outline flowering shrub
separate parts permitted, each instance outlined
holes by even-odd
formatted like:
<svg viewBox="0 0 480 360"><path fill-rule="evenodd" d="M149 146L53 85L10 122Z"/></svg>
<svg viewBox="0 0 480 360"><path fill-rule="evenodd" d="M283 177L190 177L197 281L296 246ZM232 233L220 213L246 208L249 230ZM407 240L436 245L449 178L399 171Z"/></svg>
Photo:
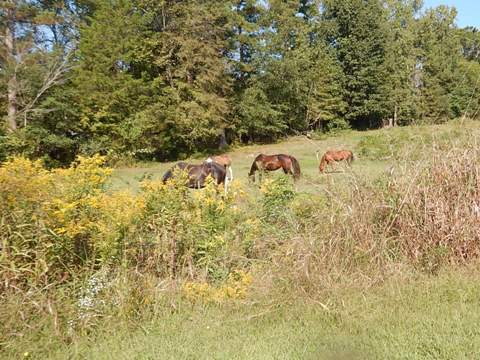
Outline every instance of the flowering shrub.
<svg viewBox="0 0 480 360"><path fill-rule="evenodd" d="M252 282L252 278L251 274L241 270L237 271L230 273L226 281L219 286L215 286L205 282L185 282L182 287L183 294L189 301L194 302L200 301L205 302L210 302L221 303L227 300L240 299L244 299L247 295L248 290Z"/></svg>
<svg viewBox="0 0 480 360"><path fill-rule="evenodd" d="M76 269L87 264L97 264L112 260L119 254L120 246L136 216L141 212L143 202L127 193L107 194L104 189L112 169L103 167L104 159L98 155L91 158L80 157L69 169L45 170L39 161L33 162L23 158L15 158L3 164L0 168L0 185L2 189L0 196L0 237L3 249L1 259L2 269L1 277L5 286L14 281L44 282L56 278L66 278Z"/></svg>
<svg viewBox="0 0 480 360"><path fill-rule="evenodd" d="M156 260L155 265L158 271L163 272L167 269L172 277L176 277L179 269L187 273L191 277L200 275L218 279L226 276L230 267L227 251L235 237L237 226L246 214L234 205L239 198L244 197L245 193L238 184L234 183L227 195L210 179L203 190L193 192L181 185L186 181L181 175L166 184L153 181L144 182L143 186L145 205L145 209L143 230L145 234L145 244L157 254L148 256Z"/></svg>
<svg viewBox="0 0 480 360"><path fill-rule="evenodd" d="M283 218L287 204L293 200L295 196L292 180L286 176L281 176L272 179L268 179L263 182L260 190L263 194L263 215L268 220Z"/></svg>
<svg viewBox="0 0 480 360"><path fill-rule="evenodd" d="M127 191L111 192L106 191L112 170L104 166L105 158L98 156L89 158L81 157L68 169L45 170L41 163L20 158L16 158L4 163L0 169L0 185L3 190L0 195L0 237L3 249L1 259L2 271L0 275L4 286L25 281L32 283L47 283L54 279L67 279L81 272L121 263L165 276L184 276L217 279L225 279L240 257L244 255L248 247L241 245L251 242L248 238L255 234L254 227L242 226L254 222L247 219L247 212L239 204L248 200L240 184L233 182L227 195L211 181L207 181L205 189L195 192L183 186L187 174L181 173L166 184L147 180L142 183L142 193L134 194Z"/></svg>

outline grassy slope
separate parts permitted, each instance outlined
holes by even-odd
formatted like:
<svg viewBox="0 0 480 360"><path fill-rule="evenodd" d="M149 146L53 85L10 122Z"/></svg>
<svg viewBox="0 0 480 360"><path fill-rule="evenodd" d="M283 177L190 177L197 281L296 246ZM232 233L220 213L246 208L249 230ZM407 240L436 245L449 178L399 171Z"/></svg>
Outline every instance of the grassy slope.
<svg viewBox="0 0 480 360"><path fill-rule="evenodd" d="M242 146L227 153L232 157L234 178L244 183L248 183L247 175L254 157L260 153L272 154L277 153L285 153L293 155L299 160L302 171L302 178L297 184L297 191L317 192L329 181L341 181L346 175L341 171L346 168L341 165L336 168L340 171L333 172L327 168L328 174L320 175L318 169L318 161L315 155L316 149L322 153L328 149L349 149L354 151L356 158L353 169L358 176L368 181L373 180L395 163L391 159L379 160L370 160L359 156L357 146L361 140L367 136L378 135L392 139L404 138L402 144L408 148L408 141L422 142L422 136L429 135L455 137L455 133L470 131L479 132L478 122L467 122L463 124L452 122L446 125L424 126L409 127L368 131L347 131L335 136L327 137L321 140L310 140L303 136L288 138L290 139L275 144ZM134 167L121 167L115 170L113 178L112 190L128 188L137 191L139 187L139 180L147 174L154 179L160 179L163 174L174 163L149 163ZM186 159L193 163L199 163L202 159Z"/></svg>
<svg viewBox="0 0 480 360"><path fill-rule="evenodd" d="M232 159L233 164L234 178L239 180L244 183L248 182L247 175L254 157L260 153L272 154L279 153L285 153L293 155L299 160L302 171L303 179L299 184L299 190L313 190L312 183L317 184L323 182L319 178L318 165L318 161L315 155L315 150L325 151L331 148L339 148L354 149L359 140L367 133L356 131L349 131L334 137L331 137L324 140L310 140L303 137L294 137L280 143L265 145L254 145L241 147L228 152ZM150 173L153 179L160 179L163 174L173 163L148 163L143 166L132 168L123 167L116 169L114 176L113 189L125 188L138 189L138 180ZM361 173L377 175L387 166L387 162L381 161L371 161L364 159L355 162L355 169ZM330 176L341 176L343 175L339 172L324 176L324 179ZM189 159L193 163L199 163L201 159ZM376 133L378 131L372 131L368 134Z"/></svg>
<svg viewBox="0 0 480 360"><path fill-rule="evenodd" d="M19 340L13 353L17 356L27 350L34 358L129 359L213 359L339 359L377 358L382 359L474 359L480 351L479 309L480 301L479 269L466 269L437 277L402 280L397 279L366 292L351 289L337 290L323 300L329 310L311 300L277 307L261 302L255 305L240 304L217 307L181 306L177 313L163 316L130 329L113 321L98 329L98 333L73 341L71 345L60 344L54 338L28 337ZM234 163L234 175L243 182L247 182L246 175L254 155L260 152L271 153L287 152L294 155L300 160L304 177L297 185L300 191L314 192L329 180L344 181L346 173L318 174L315 150L336 147L354 149L363 136L379 133L393 137L401 133L413 134L458 131L454 124L448 126L383 130L365 133L353 131L320 141L310 142L303 138L293 138L279 144L243 147L230 152ZM125 188L138 189L138 180L144 173L152 173L157 179L170 164L150 163L143 167L117 169L114 174L114 189ZM392 160L375 161L359 158L354 164L354 171L368 182L393 164ZM278 298L268 300L273 304L285 302ZM478 129L477 124L469 124L469 131Z"/></svg>
<svg viewBox="0 0 480 360"><path fill-rule="evenodd" d="M480 352L480 331L478 324L480 317L480 287L477 280L479 272L472 269L468 271L446 273L434 278L420 278L408 283L393 281L368 292L352 291L339 292L327 302L328 309L314 303L283 306L277 308L240 305L236 307L182 308L178 313L165 316L132 331L112 329L94 342L81 341L68 349L62 348L48 356L54 358L123 359L458 359L474 359Z"/></svg>

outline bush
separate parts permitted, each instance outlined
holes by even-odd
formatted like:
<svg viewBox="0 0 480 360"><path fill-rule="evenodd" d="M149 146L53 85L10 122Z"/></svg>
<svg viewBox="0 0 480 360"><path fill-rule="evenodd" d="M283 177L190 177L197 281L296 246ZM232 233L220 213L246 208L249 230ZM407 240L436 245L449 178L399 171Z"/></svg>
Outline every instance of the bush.
<svg viewBox="0 0 480 360"><path fill-rule="evenodd" d="M407 161L403 167L373 183L364 182L352 174L339 185L333 177L318 194L296 194L291 178L284 176L264 180L258 197L248 196L240 184L234 182L227 196L210 181L202 191L184 188L185 172L166 184L144 179L140 193L108 191L108 181L111 170L105 167L103 157L79 158L69 169L47 170L40 163L21 158L8 159L0 168L0 239L2 246L0 265L4 308L16 299L27 304L3 316L6 335L18 331L15 321L21 314L30 327L37 323L36 311L40 307L62 329L87 330L101 317L118 316L130 319L172 308L178 310L177 302L219 304L253 297L258 294L285 299L286 293L316 299L338 286L367 287L382 281L395 272L419 270L434 274L447 263L462 264L479 257L478 198L480 153L472 142L449 142L446 138L422 144L424 151L415 162ZM57 299L59 311L50 309L52 299ZM398 152L401 160L411 154Z"/></svg>
<svg viewBox="0 0 480 360"><path fill-rule="evenodd" d="M4 287L11 283L48 283L56 278L67 277L77 271L108 262L117 256L125 228L129 228L132 212L136 211L138 205L135 200L121 193L112 196L105 192L105 185L111 170L102 167L104 159L98 156L91 158L79 158L69 169L45 170L39 160L34 162L23 158L15 158L6 162L0 169L0 186L2 190L0 197L0 236L3 246L2 269L1 277Z"/></svg>
<svg viewBox="0 0 480 360"><path fill-rule="evenodd" d="M381 160L386 159L392 157L397 153L398 149L398 141L396 141L391 137L384 134L378 135L369 135L362 137L357 146L357 153L363 158L374 160Z"/></svg>
<svg viewBox="0 0 480 360"><path fill-rule="evenodd" d="M263 215L266 221L278 221L284 218L284 217L288 211L286 206L295 198L295 193L292 180L290 176L283 176L266 179L261 186L261 191L263 194L263 202L262 206L263 210Z"/></svg>
<svg viewBox="0 0 480 360"><path fill-rule="evenodd" d="M453 147L447 152L435 152L431 153L432 158L419 165L413 166L402 176L398 176L391 181L389 191L386 197L394 206L390 215L386 236L394 236L397 240L402 252L407 255L416 263L427 269L435 270L439 265L442 259L451 262L460 263L472 258L477 258L480 254L478 246L480 235L478 231L478 220L480 212L478 197L480 154L476 148L471 147L467 150Z"/></svg>

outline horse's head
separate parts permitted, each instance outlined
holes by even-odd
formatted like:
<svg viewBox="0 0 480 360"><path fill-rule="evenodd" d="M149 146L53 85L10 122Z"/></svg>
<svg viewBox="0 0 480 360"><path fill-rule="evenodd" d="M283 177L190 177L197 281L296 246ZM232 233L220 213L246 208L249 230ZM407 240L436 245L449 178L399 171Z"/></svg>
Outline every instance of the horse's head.
<svg viewBox="0 0 480 360"><path fill-rule="evenodd" d="M210 175L216 180L217 184L220 184L225 182L226 174L226 167L215 162L209 162L211 163L206 163L206 167L209 175Z"/></svg>

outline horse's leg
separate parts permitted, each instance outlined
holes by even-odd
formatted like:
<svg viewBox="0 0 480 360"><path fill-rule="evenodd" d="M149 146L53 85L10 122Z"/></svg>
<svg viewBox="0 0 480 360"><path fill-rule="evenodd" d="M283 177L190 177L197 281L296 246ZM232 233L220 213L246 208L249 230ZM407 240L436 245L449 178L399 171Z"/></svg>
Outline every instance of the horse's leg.
<svg viewBox="0 0 480 360"><path fill-rule="evenodd" d="M335 165L335 161L333 160L328 163L330 166L332 170L332 172L336 172L337 170Z"/></svg>
<svg viewBox="0 0 480 360"><path fill-rule="evenodd" d="M286 175L292 175L292 176L294 175L292 170L291 168L287 168L282 166L282 169Z"/></svg>
<svg viewBox="0 0 480 360"><path fill-rule="evenodd" d="M230 181L233 181L233 171L231 166L228 166L230 178Z"/></svg>

